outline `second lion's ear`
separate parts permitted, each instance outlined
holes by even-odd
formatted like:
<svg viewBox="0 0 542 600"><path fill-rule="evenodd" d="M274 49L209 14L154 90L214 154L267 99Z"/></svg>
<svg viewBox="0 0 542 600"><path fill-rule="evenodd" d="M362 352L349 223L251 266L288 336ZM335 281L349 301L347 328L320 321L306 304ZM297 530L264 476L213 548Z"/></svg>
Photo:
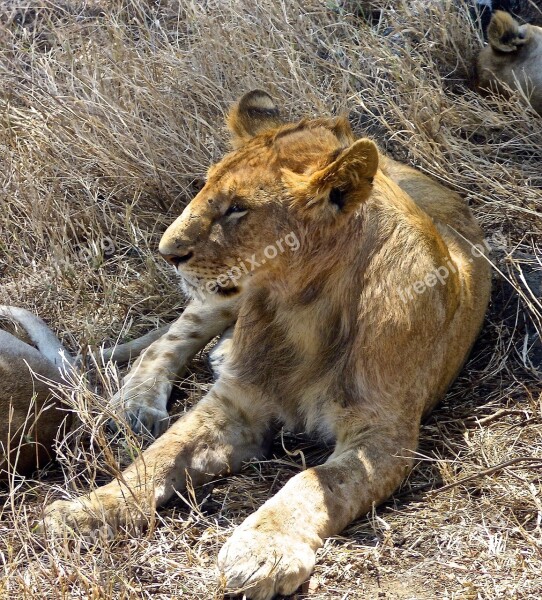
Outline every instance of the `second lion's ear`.
<svg viewBox="0 0 542 600"><path fill-rule="evenodd" d="M267 92L260 90L254 90L244 95L232 108L229 113L227 119L227 125L232 135L232 140L234 147L238 147L253 137L269 129L275 128L283 124L279 111L272 98Z"/></svg>

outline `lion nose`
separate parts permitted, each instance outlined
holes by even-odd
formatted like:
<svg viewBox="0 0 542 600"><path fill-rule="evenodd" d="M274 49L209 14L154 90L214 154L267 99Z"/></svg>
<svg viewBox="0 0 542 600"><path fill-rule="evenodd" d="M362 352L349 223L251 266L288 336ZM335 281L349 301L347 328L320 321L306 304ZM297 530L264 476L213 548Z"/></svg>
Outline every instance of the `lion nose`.
<svg viewBox="0 0 542 600"><path fill-rule="evenodd" d="M183 254L167 254L161 253L164 259L177 268L180 265L189 261L194 255L193 251L189 251Z"/></svg>

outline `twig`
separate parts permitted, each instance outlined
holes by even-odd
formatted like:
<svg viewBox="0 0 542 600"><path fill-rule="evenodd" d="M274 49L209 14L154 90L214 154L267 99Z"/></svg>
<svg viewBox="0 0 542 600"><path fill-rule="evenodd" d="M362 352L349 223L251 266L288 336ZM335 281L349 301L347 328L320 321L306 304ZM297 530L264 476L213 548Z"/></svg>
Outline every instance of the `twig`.
<svg viewBox="0 0 542 600"><path fill-rule="evenodd" d="M493 474L508 467L521 463L535 463L530 467L533 468L542 467L542 457L518 457L488 468L454 482L446 485L436 490L431 491L429 495L434 495L450 489L457 486L474 480L478 478Z"/></svg>

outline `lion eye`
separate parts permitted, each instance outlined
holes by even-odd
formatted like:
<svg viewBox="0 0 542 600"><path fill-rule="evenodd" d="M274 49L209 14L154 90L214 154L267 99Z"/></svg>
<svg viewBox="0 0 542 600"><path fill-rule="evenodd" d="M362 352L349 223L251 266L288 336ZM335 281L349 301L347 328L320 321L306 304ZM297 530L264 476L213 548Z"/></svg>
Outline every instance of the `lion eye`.
<svg viewBox="0 0 542 600"><path fill-rule="evenodd" d="M224 214L225 217L241 218L243 216L249 211L239 204L234 201L228 208Z"/></svg>

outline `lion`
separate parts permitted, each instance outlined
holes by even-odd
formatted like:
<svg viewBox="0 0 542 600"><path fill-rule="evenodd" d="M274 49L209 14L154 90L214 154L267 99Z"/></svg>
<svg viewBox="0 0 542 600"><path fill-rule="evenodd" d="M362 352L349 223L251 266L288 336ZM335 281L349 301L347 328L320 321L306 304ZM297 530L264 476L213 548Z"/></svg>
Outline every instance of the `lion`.
<svg viewBox="0 0 542 600"><path fill-rule="evenodd" d="M481 90L493 89L501 93L506 93L507 89L520 89L528 98L534 110L542 115L542 28L534 25L525 24L521 25L508 13L501 11L495 11L488 26L488 36L489 46L483 48L479 54L477 62L478 86Z"/></svg>
<svg viewBox="0 0 542 600"><path fill-rule="evenodd" d="M67 419L67 413L61 409L60 401L51 394L51 386L63 382L61 370L73 366L72 358L43 320L24 309L10 306L0 306L0 378L3 387L0 396L0 412L3 416L0 425L0 480L6 480L15 474L26 475L48 463L54 456L54 443L60 426Z"/></svg>
<svg viewBox="0 0 542 600"><path fill-rule="evenodd" d="M413 169L386 157L369 138L356 139L346 118L319 118L286 123L269 93L257 89L240 98L226 120L233 137L233 150L209 169L206 184L163 235L158 250L177 272L182 286L191 299L181 317L140 356L121 389L125 415L141 428L160 429L174 378L194 354L212 339L228 332L219 348L218 377L209 392L150 446L115 480L73 501L56 501L46 508L40 530L53 536L72 531L88 537L104 526L110 534L121 528L136 531L147 523L154 510L189 483L195 486L240 470L246 460L264 457L278 425L335 444L328 461L299 473L235 530L218 555L218 566L226 589L256 600L268 600L277 594L292 594L309 576L324 540L390 497L407 475L413 463L422 418L430 412L459 373L483 323L490 292L490 267L482 232L460 196Z"/></svg>

